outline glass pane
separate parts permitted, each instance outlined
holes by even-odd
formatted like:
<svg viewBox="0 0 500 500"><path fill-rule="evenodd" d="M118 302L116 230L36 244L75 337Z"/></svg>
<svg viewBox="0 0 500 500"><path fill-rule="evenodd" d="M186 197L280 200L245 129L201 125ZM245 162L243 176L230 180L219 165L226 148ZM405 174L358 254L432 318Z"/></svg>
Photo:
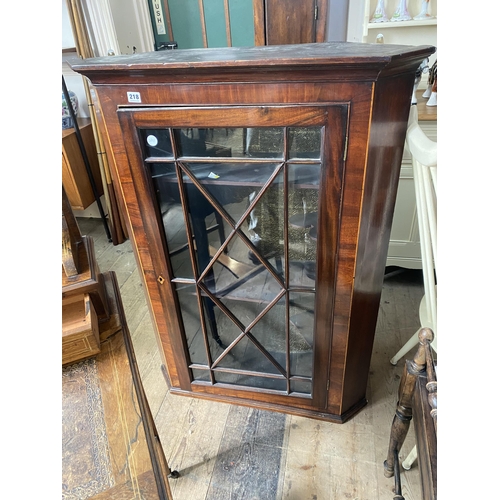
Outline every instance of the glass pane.
<svg viewBox="0 0 500 500"><path fill-rule="evenodd" d="M271 127L267 128L246 128L246 148L248 156L266 158L284 158L284 129L275 127Z"/></svg>
<svg viewBox="0 0 500 500"><path fill-rule="evenodd" d="M174 130L177 146L177 153L179 157L228 157L241 158L247 156L265 158L284 158L283 147L284 143L283 128L268 128L186 128Z"/></svg>
<svg viewBox="0 0 500 500"><path fill-rule="evenodd" d="M183 156L200 157L204 157L209 156L211 149L206 143L207 129L187 128L181 129L174 129L174 135L176 143L177 156L179 157ZM221 156L228 156L226 153Z"/></svg>
<svg viewBox="0 0 500 500"><path fill-rule="evenodd" d="M263 267L262 260L267 257L278 274L282 274L284 217L283 210L283 190L282 173L278 174L259 199L262 186L279 166L279 164L251 165L262 177L257 181L239 181L252 176L245 165L211 164L211 169L222 173L224 167L228 173L216 180L207 178L205 166L196 163L182 166L200 181L201 187L196 186L187 174L184 175L188 205L196 247L196 252L200 273L204 272L217 251L236 228L238 233L233 235L218 259L219 267L214 266L206 278L209 283L221 281L217 288L228 286L230 281L220 275L224 268L228 270L225 274L230 280L243 279L244 275L259 267ZM231 225L226 221L221 213L230 215ZM243 215L251 206L255 206L244 220ZM251 241L255 246L255 251L247 246ZM242 240L243 234L247 239L247 244ZM256 255L261 255L261 261ZM209 200L210 195L214 200Z"/></svg>
<svg viewBox="0 0 500 500"><path fill-rule="evenodd" d="M208 363L199 312L198 303L196 295L196 285L182 284L177 284L176 289L180 307L186 338L191 363L208 365Z"/></svg>
<svg viewBox="0 0 500 500"><path fill-rule="evenodd" d="M148 165L156 194L156 197L163 223L165 235L174 277L181 278L188 278L192 279L194 276L187 241L187 233L184 215L181 203L175 167L174 163L157 163Z"/></svg>
<svg viewBox="0 0 500 500"><path fill-rule="evenodd" d="M252 261L256 263L260 263L259 256L268 260L278 274L283 276L284 246L283 248L284 236L284 201L283 174L282 170L274 179L270 186L267 187L260 199L252 198L256 200L254 207L250 214L249 228L251 233L251 240L256 250L255 255L250 256Z"/></svg>
<svg viewBox="0 0 500 500"><path fill-rule="evenodd" d="M284 357L285 343L285 322L284 299L264 315L251 332L256 341L243 334L244 328L267 307L268 303L263 301L257 302L249 300L238 300L225 298L221 301L230 311L231 316L238 321L234 321L211 301L212 313L209 306L205 310L207 325L210 324L210 313L214 319L215 329L214 334L219 336L222 346L210 340L210 347L212 359L218 368L227 368L278 375L285 373L286 362ZM218 359L229 346L238 339L239 339L222 358ZM262 353L263 348L268 354ZM256 342L261 344L260 349ZM241 328L236 324L242 324ZM270 328L276 328L272 332Z"/></svg>
<svg viewBox="0 0 500 500"><path fill-rule="evenodd" d="M315 293L290 293L290 365L291 375L312 377L313 367L313 345Z"/></svg>
<svg viewBox="0 0 500 500"><path fill-rule="evenodd" d="M245 156L245 145L246 129L240 128L221 128L199 129L189 129L175 130L176 137L180 138L180 147L178 151L179 156L196 157L238 157L240 158Z"/></svg>
<svg viewBox="0 0 500 500"><path fill-rule="evenodd" d="M281 366L284 372L286 372L286 355L287 351L286 338L286 300L283 296L261 319L251 330L251 333ZM260 312L258 309L256 312Z"/></svg>
<svg viewBox="0 0 500 500"><path fill-rule="evenodd" d="M173 151L170 136L169 129L151 129L140 131L143 143L143 147L147 157L166 157L168 158L173 157Z"/></svg>
<svg viewBox="0 0 500 500"><path fill-rule="evenodd" d="M310 395L312 394L312 385L310 381L302 380L291 380L290 384L290 388L291 392L292 392Z"/></svg>
<svg viewBox="0 0 500 500"><path fill-rule="evenodd" d="M238 222L253 198L260 190L279 165L267 163L260 164L244 163L187 163L181 162L182 168L196 178L204 188L201 192L186 173L183 177L192 209L200 210L204 209L207 213L215 211L213 205L208 206L207 196L203 193L204 189L227 213L232 214L233 221Z"/></svg>
<svg viewBox="0 0 500 500"><path fill-rule="evenodd" d="M209 346L212 362L216 361L223 353L226 348L242 334L242 330L209 298L209 297L203 296L204 306L204 315L207 328L207 332L209 339Z"/></svg>
<svg viewBox="0 0 500 500"><path fill-rule="evenodd" d="M273 301L282 290L281 286L267 270L263 266L259 266L255 275L249 277L239 281L232 283L230 287L217 287L217 296L221 297L220 300L236 319L246 328L255 318L262 311Z"/></svg>
<svg viewBox="0 0 500 500"><path fill-rule="evenodd" d="M292 127L288 129L289 147L289 158L306 158L319 159L321 151L321 127L315 127L303 128L301 127Z"/></svg>
<svg viewBox="0 0 500 500"><path fill-rule="evenodd" d="M285 379L279 379L238 374L215 371L215 376L216 382L242 386L260 388L285 392L287 389L287 384Z"/></svg>
<svg viewBox="0 0 500 500"><path fill-rule="evenodd" d="M194 369L192 369L193 379L197 381L210 382L210 375L208 370Z"/></svg>
<svg viewBox="0 0 500 500"><path fill-rule="evenodd" d="M288 237L290 266L289 271L289 280L290 286L297 286L311 288L315 287L316 267L317 234L318 214L318 192L321 168L320 164L304 165L290 164L288 179L289 183L288 210Z"/></svg>
<svg viewBox="0 0 500 500"><path fill-rule="evenodd" d="M254 372L278 375L281 373L266 356L256 347L254 343L245 336L245 337L232 348L229 354L224 357L217 366L217 368L229 368Z"/></svg>

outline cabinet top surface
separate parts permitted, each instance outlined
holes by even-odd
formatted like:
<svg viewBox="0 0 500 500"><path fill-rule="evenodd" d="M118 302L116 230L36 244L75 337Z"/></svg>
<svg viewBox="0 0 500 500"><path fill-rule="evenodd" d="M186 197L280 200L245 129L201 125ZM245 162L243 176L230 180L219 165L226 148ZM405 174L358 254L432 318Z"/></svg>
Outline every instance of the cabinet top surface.
<svg viewBox="0 0 500 500"><path fill-rule="evenodd" d="M415 46L342 42L319 43L288 45L276 45L252 47L241 47L165 50L131 55L113 56L74 60L70 62L72 70L85 74L97 72L109 72L159 70L166 70L170 71L195 69L252 68L263 68L277 66L301 67L375 64L383 66L399 60L427 57L436 50L433 46Z"/></svg>

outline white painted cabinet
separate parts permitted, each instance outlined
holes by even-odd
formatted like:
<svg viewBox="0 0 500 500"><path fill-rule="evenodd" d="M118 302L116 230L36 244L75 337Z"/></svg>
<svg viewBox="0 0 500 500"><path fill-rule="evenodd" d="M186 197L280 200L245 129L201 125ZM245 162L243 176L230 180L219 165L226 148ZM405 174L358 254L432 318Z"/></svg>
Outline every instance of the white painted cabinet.
<svg viewBox="0 0 500 500"><path fill-rule="evenodd" d="M347 40L352 42L375 43L378 37L382 39L384 43L410 45L430 44L437 47L437 0L430 0L428 10L432 19L377 23L370 22L378 4L378 0L350 0L348 13ZM422 267L421 260L420 245L411 159L409 153L405 150L402 162L398 191L388 253L387 266L397 266L407 268L418 269ZM430 139L437 141L437 107L431 109L425 106L425 100L419 99L419 123L422 129ZM418 16L422 8L423 0L407 0L407 9L412 17ZM400 4L400 0L385 0L384 5L387 17L390 19ZM419 98L427 86L427 75L423 75L417 94ZM437 52L430 59L430 66L437 59Z"/></svg>
<svg viewBox="0 0 500 500"><path fill-rule="evenodd" d="M406 268L417 269L422 268L415 195L415 191L413 179L413 172L410 154L405 147L402 163L394 216L390 239L387 262L387 266L397 266ZM419 123L422 129L430 139L437 141L436 121L420 121Z"/></svg>

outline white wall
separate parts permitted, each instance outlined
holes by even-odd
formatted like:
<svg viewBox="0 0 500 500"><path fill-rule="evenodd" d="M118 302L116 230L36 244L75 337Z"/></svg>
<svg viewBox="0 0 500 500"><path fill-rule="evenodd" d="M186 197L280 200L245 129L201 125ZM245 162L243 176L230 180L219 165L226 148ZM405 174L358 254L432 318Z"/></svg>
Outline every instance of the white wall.
<svg viewBox="0 0 500 500"><path fill-rule="evenodd" d="M329 2L327 26L326 41L346 41L347 31L347 21L349 0L330 0Z"/></svg>
<svg viewBox="0 0 500 500"><path fill-rule="evenodd" d="M72 71L66 62L68 59L77 57L76 51L72 53L64 53L62 56L62 74L65 80L67 89L72 91L77 95L79 106L78 117L89 117L89 110L86 97L85 90L83 83L82 76ZM75 43L68 12L66 0L62 0L62 49L75 48Z"/></svg>
<svg viewBox="0 0 500 500"><path fill-rule="evenodd" d="M68 48L75 47L75 43L68 12L66 0L62 0L62 49Z"/></svg>
<svg viewBox="0 0 500 500"><path fill-rule="evenodd" d="M134 54L134 46L137 53L150 52L154 51L154 39L147 0L109 0L109 7L111 11L121 54Z"/></svg>

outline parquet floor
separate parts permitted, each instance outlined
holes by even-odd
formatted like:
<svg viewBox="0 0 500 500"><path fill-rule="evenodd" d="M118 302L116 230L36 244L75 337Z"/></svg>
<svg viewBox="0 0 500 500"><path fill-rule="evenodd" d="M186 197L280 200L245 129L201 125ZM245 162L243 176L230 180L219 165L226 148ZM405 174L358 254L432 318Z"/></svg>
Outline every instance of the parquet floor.
<svg viewBox="0 0 500 500"><path fill-rule="evenodd" d="M392 500L393 480L383 477L383 462L386 457L390 427L394 413L400 376L402 372L402 360L395 368L388 361L418 327L418 306L423 293L421 271L405 270L388 274L384 283L367 393L368 405L355 417L343 425L169 394L160 367L160 357L140 277L129 241L117 246L108 243L101 220L78 218L81 233L93 237L97 261L102 271L115 271L142 379L166 455L171 467L181 472L181 478L170 481L175 500ZM419 471L416 463L411 470L402 472L403 494L406 500L420 500ZM404 459L415 443L412 426L401 453Z"/></svg>

